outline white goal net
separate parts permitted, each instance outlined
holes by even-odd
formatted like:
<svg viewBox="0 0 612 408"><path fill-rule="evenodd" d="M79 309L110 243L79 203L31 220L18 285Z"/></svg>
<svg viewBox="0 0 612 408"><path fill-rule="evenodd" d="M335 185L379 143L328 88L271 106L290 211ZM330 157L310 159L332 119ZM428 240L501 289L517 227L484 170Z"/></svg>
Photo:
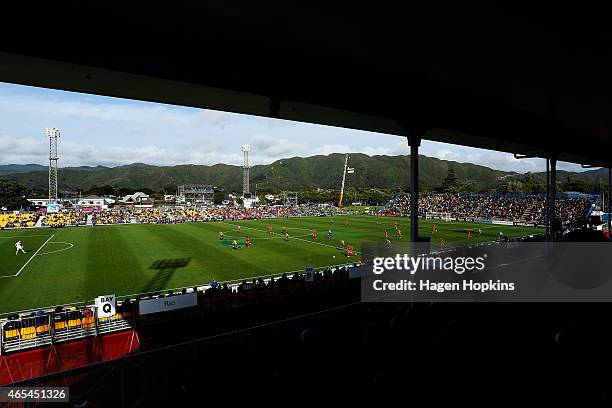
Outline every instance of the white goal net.
<svg viewBox="0 0 612 408"><path fill-rule="evenodd" d="M451 214L448 212L426 212L426 219L440 220L447 221L445 222L451 221Z"/></svg>

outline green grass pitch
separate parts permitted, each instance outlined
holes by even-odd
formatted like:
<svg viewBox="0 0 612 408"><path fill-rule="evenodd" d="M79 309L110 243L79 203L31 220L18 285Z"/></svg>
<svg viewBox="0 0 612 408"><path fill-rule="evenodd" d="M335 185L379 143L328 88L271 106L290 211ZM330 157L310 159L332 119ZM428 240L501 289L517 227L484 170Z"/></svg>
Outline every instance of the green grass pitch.
<svg viewBox="0 0 612 408"><path fill-rule="evenodd" d="M393 223L397 220L403 233L402 241L408 241L409 220L405 218L362 216L335 216L331 224L331 217L313 217L248 221L205 222L170 225L124 225L49 229L9 230L0 232L0 314L63 304L73 304L90 301L99 295L114 293L121 296L208 284L214 279L220 282L238 282L244 279L288 272L303 271L305 266L321 267L357 261L359 256L348 259L338 249L341 240L352 244L356 251L360 251L361 242L384 242L383 231L387 229L392 242L399 241ZM482 228L482 237L475 233L472 243L495 240L501 230L510 238L542 232L537 228L436 221L439 231L432 240L432 247L437 247L440 236L444 237L448 246L467 243L466 230ZM431 236L432 220L420 220L420 236ZM20 239L28 253L15 255L15 242ZM291 237L286 243L280 233L284 224ZM251 248L243 248L246 234L253 240ZM243 249L232 250L231 241L235 237ZM315 240L310 237L312 229L316 229L319 237ZM267 225L272 225L274 234L270 235L266 231ZM225 240L219 240L219 231L225 231ZM329 228L333 230L333 238L326 237Z"/></svg>

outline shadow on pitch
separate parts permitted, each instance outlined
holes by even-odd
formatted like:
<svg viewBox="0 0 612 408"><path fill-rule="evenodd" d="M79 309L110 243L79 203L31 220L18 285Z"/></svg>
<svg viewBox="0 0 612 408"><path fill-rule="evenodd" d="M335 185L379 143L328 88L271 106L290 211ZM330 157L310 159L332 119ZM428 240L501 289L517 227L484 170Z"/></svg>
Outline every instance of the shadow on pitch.
<svg viewBox="0 0 612 408"><path fill-rule="evenodd" d="M153 270L157 270L157 272L153 278L142 288L141 293L150 293L157 292L163 289L166 285L171 276L177 269L186 267L190 262L192 258L178 258L174 259L164 259L155 261L148 269Z"/></svg>

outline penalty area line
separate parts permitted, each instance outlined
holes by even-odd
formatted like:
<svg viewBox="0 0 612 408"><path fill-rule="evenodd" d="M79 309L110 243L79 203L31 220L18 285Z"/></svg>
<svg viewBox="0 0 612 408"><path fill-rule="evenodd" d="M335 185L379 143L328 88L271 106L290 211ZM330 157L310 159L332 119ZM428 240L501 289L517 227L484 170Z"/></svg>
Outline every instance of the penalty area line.
<svg viewBox="0 0 612 408"><path fill-rule="evenodd" d="M9 276L3 276L6 277L17 277L34 258L40 251L54 236L54 234L50 236L49 237L36 251L20 269L16 274Z"/></svg>

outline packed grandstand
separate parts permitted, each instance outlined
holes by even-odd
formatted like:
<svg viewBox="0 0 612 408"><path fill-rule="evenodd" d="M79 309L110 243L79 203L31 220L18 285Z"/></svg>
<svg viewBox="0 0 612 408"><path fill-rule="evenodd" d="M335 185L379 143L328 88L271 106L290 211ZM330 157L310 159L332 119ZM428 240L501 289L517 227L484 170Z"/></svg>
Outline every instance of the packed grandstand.
<svg viewBox="0 0 612 408"><path fill-rule="evenodd" d="M424 194L419 196L418 204L419 208L419 216L425 218L428 213L447 213L450 218L460 220L490 220L514 222L529 225L541 225L545 224L546 206L546 197L542 195L497 195L471 194ZM574 196L570 195L562 195L556 199L556 211L557 217L563 225L581 223L597 200L597 196L587 195ZM410 194L397 196L388 203L382 211L384 214L410 215Z"/></svg>
<svg viewBox="0 0 612 408"><path fill-rule="evenodd" d="M176 207L141 208L124 208L103 210L73 209L51 214L35 212L0 213L0 228L34 227L39 219L41 226L54 227L137 223L170 224L224 220L243 220L267 218L332 215L338 212L337 208L329 206L307 205L297 206L260 206L248 209L230 206L216 206L188 209ZM543 225L545 221L546 197L542 195L435 194L419 195L419 216L425 218L430 213L447 214L451 219L471 221L491 220L512 222L528 225ZM556 201L557 218L565 225L581 223L597 201L597 196L589 195L560 195ZM382 215L397 215L406 216L410 214L410 194L401 194L389 201L378 213Z"/></svg>

